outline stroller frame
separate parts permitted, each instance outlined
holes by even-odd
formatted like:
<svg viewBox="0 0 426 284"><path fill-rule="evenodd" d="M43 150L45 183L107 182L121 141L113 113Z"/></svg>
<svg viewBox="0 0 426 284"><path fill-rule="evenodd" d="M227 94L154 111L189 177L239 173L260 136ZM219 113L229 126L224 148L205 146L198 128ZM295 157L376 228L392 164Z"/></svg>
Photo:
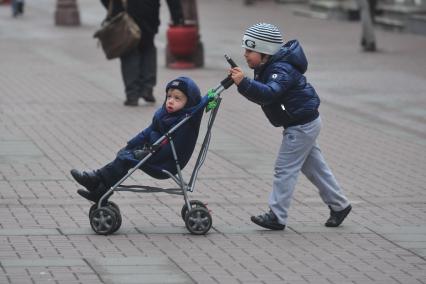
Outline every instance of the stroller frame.
<svg viewBox="0 0 426 284"><path fill-rule="evenodd" d="M212 225L212 220L211 215L205 204L197 200L190 200L187 192L193 192L199 171L205 160L211 139L211 131L222 99L220 95L224 90L228 88L233 84L233 80L228 76L216 87L209 91L209 95L213 95L216 105L211 111L209 118L205 135L195 165L188 183L183 178L182 171L173 141L173 133L178 130L180 126L187 122L195 114L189 114L186 116L156 141L151 146L148 154L121 179L104 193L98 202L90 208L89 216L92 229L98 234L107 235L115 232L120 228L122 219L118 205L108 199L114 191L127 191L143 193L162 192L172 194L183 195L184 199L184 204L181 211L181 215L189 232L196 235L202 235L207 233L210 229ZM166 140L169 142L171 147L173 158L176 164L177 174L174 175L168 171L163 169L162 172L166 174L180 187L164 189L156 187L137 185L121 185L129 177L153 155L157 152L161 144ZM228 62L234 67L236 66L232 59L225 55ZM202 112L204 108L197 110Z"/></svg>

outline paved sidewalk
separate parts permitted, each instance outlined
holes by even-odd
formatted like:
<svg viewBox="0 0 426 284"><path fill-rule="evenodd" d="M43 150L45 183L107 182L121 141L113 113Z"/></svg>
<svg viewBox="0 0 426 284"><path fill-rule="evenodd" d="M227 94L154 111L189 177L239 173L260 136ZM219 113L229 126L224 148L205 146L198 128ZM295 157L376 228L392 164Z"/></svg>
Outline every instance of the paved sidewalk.
<svg viewBox="0 0 426 284"><path fill-rule="evenodd" d="M120 206L123 218L121 229L114 235L100 236L91 231L88 214L90 204L75 194L78 187L68 174L71 168L86 169L99 167L112 158L128 139L146 125L158 105L127 108L122 105L124 96L118 61L107 61L91 36L105 13L97 1L79 0L83 26L76 28L54 27L53 22L54 0L27 1L24 18L12 19L8 6L0 6L0 283L362 283L426 283L426 37L377 30L379 54L364 54L358 49L360 24L295 17L291 10L296 7L264 0L248 8L236 0L198 0L202 38L206 55L206 68L199 70L172 70L164 68L165 23L158 34L159 74L156 96L161 102L165 83L177 76L188 75L198 82L204 91L217 85L226 74L228 66L222 55L227 52L248 72L241 55L240 41L242 30L257 21L272 21L283 29L285 38L300 38L310 62L308 77L322 97L321 113L324 127L319 141L326 158L355 208L342 226L334 229L322 226L329 213L312 185L303 176L299 179L286 230L281 233L263 230L250 222L249 216L266 210L271 184L274 159L281 139L281 129L271 127L258 107L238 95L234 86L223 94L224 99L213 130L211 147L191 198L207 202L213 218L213 226L207 236L193 236L188 233L180 216L183 200L179 195L118 193L111 199ZM170 187L172 182L155 180L138 172L131 177L131 183ZM183 174L188 178L195 159L195 154ZM163 24L169 13L162 0Z"/></svg>

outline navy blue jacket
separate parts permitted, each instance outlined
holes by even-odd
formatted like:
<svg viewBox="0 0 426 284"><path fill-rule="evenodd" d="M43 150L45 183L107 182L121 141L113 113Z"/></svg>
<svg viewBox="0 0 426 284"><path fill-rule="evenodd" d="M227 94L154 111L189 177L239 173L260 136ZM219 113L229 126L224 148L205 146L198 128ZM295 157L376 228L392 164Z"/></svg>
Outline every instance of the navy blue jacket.
<svg viewBox="0 0 426 284"><path fill-rule="evenodd" d="M319 116L318 109L320 104L320 100L314 88L306 81L306 77L303 74L307 71L308 62L301 46L297 40L293 40L288 42L264 64L254 70L254 80L246 77L242 80L238 86L238 91L249 100L261 105L262 109L269 120L273 125L277 127L281 126L286 127L303 124L314 120Z"/></svg>
<svg viewBox="0 0 426 284"><path fill-rule="evenodd" d="M186 94L188 99L184 109L174 113L168 114L165 107L165 102L155 113L151 124L127 143L126 149L128 154L125 158L134 166L140 161L133 157L133 150L142 149L145 144L152 144L156 141L175 125L181 121L187 114L192 114L192 118L182 125L174 132L173 140L181 168L185 166L189 160L194 150L198 135L203 112L201 110L208 100L201 100L200 90L193 80L186 77L180 77L176 79L186 82L188 90ZM154 178L163 179L169 178L169 176L163 173L161 169L165 169L173 174L177 174L176 164L173 158L170 142L160 147L160 149L140 167L145 172Z"/></svg>

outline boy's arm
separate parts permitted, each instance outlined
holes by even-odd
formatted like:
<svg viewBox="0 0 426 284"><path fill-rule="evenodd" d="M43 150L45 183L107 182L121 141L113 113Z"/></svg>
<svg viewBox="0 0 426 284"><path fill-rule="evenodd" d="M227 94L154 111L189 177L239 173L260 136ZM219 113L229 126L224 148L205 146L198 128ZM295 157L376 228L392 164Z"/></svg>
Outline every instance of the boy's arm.
<svg viewBox="0 0 426 284"><path fill-rule="evenodd" d="M294 68L282 65L276 67L271 71L266 83L262 83L246 77L238 84L238 91L249 100L254 102L260 105L267 105L277 100L288 90L294 86L297 81L298 75Z"/></svg>
<svg viewBox="0 0 426 284"><path fill-rule="evenodd" d="M143 145L149 136L152 131L152 124L146 128L133 138L127 142L126 149L131 149L137 147L135 146Z"/></svg>

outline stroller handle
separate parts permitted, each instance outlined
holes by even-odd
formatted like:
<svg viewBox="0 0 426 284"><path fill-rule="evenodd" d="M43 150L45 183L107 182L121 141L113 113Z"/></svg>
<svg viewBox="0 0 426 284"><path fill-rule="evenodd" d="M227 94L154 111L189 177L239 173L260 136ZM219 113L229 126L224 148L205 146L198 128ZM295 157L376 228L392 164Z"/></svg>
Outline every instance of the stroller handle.
<svg viewBox="0 0 426 284"><path fill-rule="evenodd" d="M237 65L233 60L233 59L226 54L224 56L225 58L232 68L237 67L238 67Z"/></svg>
<svg viewBox="0 0 426 284"><path fill-rule="evenodd" d="M234 82L229 74L224 80L222 80L220 84L225 88L223 89L227 89L234 84ZM235 63L231 57L226 54L224 56L225 58L232 68L237 67L238 67L236 63Z"/></svg>

